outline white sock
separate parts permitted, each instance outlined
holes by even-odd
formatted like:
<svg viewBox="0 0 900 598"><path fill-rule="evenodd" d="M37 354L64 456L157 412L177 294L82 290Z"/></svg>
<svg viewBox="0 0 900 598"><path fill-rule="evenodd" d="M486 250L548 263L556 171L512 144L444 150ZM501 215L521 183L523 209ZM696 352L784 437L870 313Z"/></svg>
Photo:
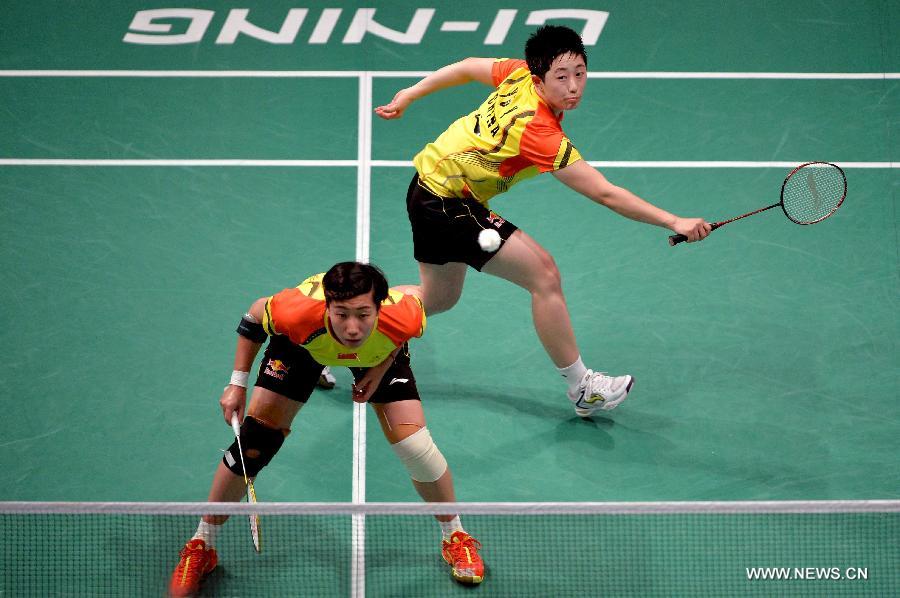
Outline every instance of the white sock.
<svg viewBox="0 0 900 598"><path fill-rule="evenodd" d="M569 366L564 368L557 368L560 373L567 383L570 389L575 390L587 371L580 355L575 362Z"/></svg>
<svg viewBox="0 0 900 598"><path fill-rule="evenodd" d="M201 519L198 527L192 539L199 539L203 540L207 548L214 548L216 537L222 525L216 525L208 523Z"/></svg>
<svg viewBox="0 0 900 598"><path fill-rule="evenodd" d="M438 521L441 528L442 538L445 541L449 541L453 533L457 531L465 532L461 524L459 516L455 516L451 521Z"/></svg>

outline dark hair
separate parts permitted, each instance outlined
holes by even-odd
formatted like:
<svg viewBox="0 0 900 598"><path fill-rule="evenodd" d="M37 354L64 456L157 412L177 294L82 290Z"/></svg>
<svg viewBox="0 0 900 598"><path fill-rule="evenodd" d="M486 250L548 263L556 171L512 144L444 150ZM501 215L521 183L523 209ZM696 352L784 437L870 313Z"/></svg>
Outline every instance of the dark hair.
<svg viewBox="0 0 900 598"><path fill-rule="evenodd" d="M374 291L373 296L376 309L380 308L381 302L388 297L388 283L384 274L379 268L370 264L355 262L343 262L335 265L327 271L322 280L326 304L336 301L345 300Z"/></svg>
<svg viewBox="0 0 900 598"><path fill-rule="evenodd" d="M564 26L544 25L531 34L525 45L525 55L527 64L531 73L543 80L551 65L556 58L562 55L572 54L582 57L587 65L587 58L582 39L579 34L570 28Z"/></svg>

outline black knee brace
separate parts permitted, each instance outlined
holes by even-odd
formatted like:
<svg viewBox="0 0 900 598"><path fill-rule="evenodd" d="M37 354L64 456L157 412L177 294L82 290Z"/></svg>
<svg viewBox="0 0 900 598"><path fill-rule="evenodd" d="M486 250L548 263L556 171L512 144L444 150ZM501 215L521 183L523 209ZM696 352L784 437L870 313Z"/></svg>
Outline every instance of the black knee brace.
<svg viewBox="0 0 900 598"><path fill-rule="evenodd" d="M253 417L247 416L240 427L240 435L248 477L254 477L267 465L282 446L285 436L282 431L265 426ZM235 440L223 456L223 462L233 474L244 476L237 440Z"/></svg>

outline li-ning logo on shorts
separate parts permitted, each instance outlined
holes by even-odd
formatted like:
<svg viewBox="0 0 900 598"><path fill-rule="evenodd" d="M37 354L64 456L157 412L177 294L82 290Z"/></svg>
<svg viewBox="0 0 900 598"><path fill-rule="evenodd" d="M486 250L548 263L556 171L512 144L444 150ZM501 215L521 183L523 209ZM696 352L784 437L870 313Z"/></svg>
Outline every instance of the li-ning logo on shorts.
<svg viewBox="0 0 900 598"><path fill-rule="evenodd" d="M491 210L487 218L489 223L495 227L499 229L507 221L500 216Z"/></svg>
<svg viewBox="0 0 900 598"><path fill-rule="evenodd" d="M289 372L289 367L283 361L276 359L269 359L266 366L264 373L277 379L283 381L285 376Z"/></svg>

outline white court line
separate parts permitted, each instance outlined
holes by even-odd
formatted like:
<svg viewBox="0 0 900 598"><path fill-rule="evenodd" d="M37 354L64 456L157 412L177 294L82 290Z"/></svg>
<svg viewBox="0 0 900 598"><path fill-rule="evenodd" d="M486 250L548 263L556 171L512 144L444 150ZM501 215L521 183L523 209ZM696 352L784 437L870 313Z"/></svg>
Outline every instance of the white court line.
<svg viewBox="0 0 900 598"><path fill-rule="evenodd" d="M609 79L736 79L759 80L869 80L900 79L900 73L815 73L793 72L644 72L611 72L588 72L588 78Z"/></svg>
<svg viewBox="0 0 900 598"><path fill-rule="evenodd" d="M33 77L40 78L44 77L119 78L356 78L360 77L363 71L294 71L286 70L282 71L262 70L0 70L0 77Z"/></svg>
<svg viewBox="0 0 900 598"><path fill-rule="evenodd" d="M812 160L799 160L795 161L588 161L589 165L595 168L679 168L683 169L694 168L793 168L800 164ZM879 169L897 168L900 163L892 162L847 162L830 160L845 169L858 169L862 168ZM370 160L370 167L412 167L412 161Z"/></svg>
<svg viewBox="0 0 900 598"><path fill-rule="evenodd" d="M0 158L0 166L94 166L127 167L133 166L142 167L238 167L355 167L359 164L359 160L301 160L279 159L66 159L24 158Z"/></svg>
<svg viewBox="0 0 900 598"><path fill-rule="evenodd" d="M266 160L244 159L55 159L33 158L0 158L0 166L61 166L82 167L86 166L107 167L358 167L362 160ZM794 161L588 161L591 166L597 168L746 168L792 168L809 160L805 159ZM358 183L369 185L371 168L381 167L390 168L412 168L412 161L372 160L366 156L363 167L370 172L364 181L358 177ZM900 167L899 162L846 162L825 159L836 163L844 169L891 169ZM368 125L369 145L371 141L371 121ZM357 238L357 253L362 249ZM366 202L371 190L366 188ZM358 187L358 200L361 191L364 187Z"/></svg>
<svg viewBox="0 0 900 598"><path fill-rule="evenodd" d="M359 79L358 128L356 261L368 263L370 255L370 230L371 168L369 163L371 158L372 116L372 78L364 72ZM354 402L353 421L353 461L352 500L353 504L364 504L366 497L366 413L367 405ZM352 516L351 598L365 598L365 514L357 513Z"/></svg>
<svg viewBox="0 0 900 598"><path fill-rule="evenodd" d="M800 160L796 161L591 161L587 163L596 168L735 168L793 168L803 163L812 160ZM895 162L847 162L831 160L820 160L833 162L846 169L855 169L866 168L879 169L896 168L899 164Z"/></svg>
<svg viewBox="0 0 900 598"><path fill-rule="evenodd" d="M283 70L44 70L23 69L19 70L0 70L0 77L75 77L172 78L357 78L365 74L374 78L399 78L428 76L432 71L305 71ZM793 72L690 72L668 71L592 71L588 73L588 78L616 79L708 79L805 80L867 80L900 79L900 73L833 73Z"/></svg>

